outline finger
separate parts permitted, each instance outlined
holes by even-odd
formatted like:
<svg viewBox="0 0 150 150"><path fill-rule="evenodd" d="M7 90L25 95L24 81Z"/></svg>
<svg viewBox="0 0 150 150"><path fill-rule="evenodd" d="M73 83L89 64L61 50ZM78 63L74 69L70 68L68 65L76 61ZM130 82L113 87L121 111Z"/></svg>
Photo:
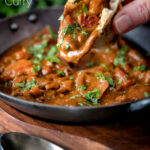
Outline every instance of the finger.
<svg viewBox="0 0 150 150"><path fill-rule="evenodd" d="M113 21L113 25L114 31L118 34L122 34L129 31L130 30L145 23L149 20L150 20L150 0L136 0L132 2L123 7L118 13L115 17Z"/></svg>
<svg viewBox="0 0 150 150"><path fill-rule="evenodd" d="M123 5L127 4L135 0L125 0L123 3Z"/></svg>

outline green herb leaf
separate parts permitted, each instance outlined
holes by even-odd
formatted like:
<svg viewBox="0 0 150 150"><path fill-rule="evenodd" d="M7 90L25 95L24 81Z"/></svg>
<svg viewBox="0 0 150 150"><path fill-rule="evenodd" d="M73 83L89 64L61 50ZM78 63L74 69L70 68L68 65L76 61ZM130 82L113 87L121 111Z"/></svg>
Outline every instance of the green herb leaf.
<svg viewBox="0 0 150 150"><path fill-rule="evenodd" d="M145 92L143 93L146 98L150 97L149 96L149 93L147 92Z"/></svg>
<svg viewBox="0 0 150 150"><path fill-rule="evenodd" d="M101 64L101 66L103 66L106 70L110 71L110 70L106 64Z"/></svg>
<svg viewBox="0 0 150 150"><path fill-rule="evenodd" d="M83 4L82 7L83 12L86 14L87 12L87 8L85 4Z"/></svg>
<svg viewBox="0 0 150 150"><path fill-rule="evenodd" d="M64 30L61 31L65 34L66 34L69 27L69 25L66 25L64 29Z"/></svg>
<svg viewBox="0 0 150 150"><path fill-rule="evenodd" d="M81 75L83 71L81 71L77 74L80 75Z"/></svg>
<svg viewBox="0 0 150 150"><path fill-rule="evenodd" d="M120 80L119 78L118 85L122 83L123 79L121 78Z"/></svg>
<svg viewBox="0 0 150 150"><path fill-rule="evenodd" d="M118 51L118 55L116 59L115 57L114 64L114 66L117 66L119 63L123 68L126 63L124 60L124 58L128 50L128 46L126 45L122 45L122 46L121 50Z"/></svg>
<svg viewBox="0 0 150 150"><path fill-rule="evenodd" d="M42 69L41 68L40 65L34 65L32 69L32 71L33 73L38 72Z"/></svg>
<svg viewBox="0 0 150 150"><path fill-rule="evenodd" d="M29 60L32 62L35 64L41 65L40 64L42 63L40 61L36 59Z"/></svg>
<svg viewBox="0 0 150 150"><path fill-rule="evenodd" d="M105 77L105 78L108 82L110 86L114 87L115 85L115 84L114 80L110 77Z"/></svg>
<svg viewBox="0 0 150 150"><path fill-rule="evenodd" d="M82 34L85 36L88 36L88 34L87 30L82 30L81 33Z"/></svg>
<svg viewBox="0 0 150 150"><path fill-rule="evenodd" d="M62 71L58 70L57 73L59 75L64 77L65 75L66 74Z"/></svg>
<svg viewBox="0 0 150 150"><path fill-rule="evenodd" d="M79 106L84 106L84 104L82 103L78 103Z"/></svg>
<svg viewBox="0 0 150 150"><path fill-rule="evenodd" d="M78 90L81 91L88 89L87 88L83 83L79 88Z"/></svg>
<svg viewBox="0 0 150 150"><path fill-rule="evenodd" d="M61 60L58 59L54 57L49 57L47 60L51 62L61 64Z"/></svg>
<svg viewBox="0 0 150 150"><path fill-rule="evenodd" d="M25 88L27 90L28 90L35 86L36 85L35 82L35 78L31 78L33 79L28 83L26 83Z"/></svg>
<svg viewBox="0 0 150 150"><path fill-rule="evenodd" d="M115 84L114 80L110 77L105 77L105 75L101 73L98 73L96 76L97 79L103 80L107 80L107 82L108 82L110 86L114 87L115 85Z"/></svg>
<svg viewBox="0 0 150 150"><path fill-rule="evenodd" d="M105 53L109 53L110 49L108 47L105 51Z"/></svg>
<svg viewBox="0 0 150 150"><path fill-rule="evenodd" d="M64 15L62 15L57 19L60 21L62 21L64 19Z"/></svg>
<svg viewBox="0 0 150 150"><path fill-rule="evenodd" d="M58 55L58 50L56 46L52 46L47 55L47 59L48 61L60 64L62 62L57 58L56 57L57 53Z"/></svg>
<svg viewBox="0 0 150 150"><path fill-rule="evenodd" d="M47 26L48 29L50 33L48 36L48 37L52 39L56 39L57 38L57 34L55 34L50 26Z"/></svg>
<svg viewBox="0 0 150 150"><path fill-rule="evenodd" d="M69 50L70 47L71 46L67 43L65 47L66 50Z"/></svg>
<svg viewBox="0 0 150 150"><path fill-rule="evenodd" d="M69 98L71 99L75 99L83 96L79 95L75 95Z"/></svg>
<svg viewBox="0 0 150 150"><path fill-rule="evenodd" d="M105 76L101 73L97 73L99 74L95 75L96 78L101 80L105 80Z"/></svg>
<svg viewBox="0 0 150 150"><path fill-rule="evenodd" d="M100 91L97 89L92 90L94 91L87 91L89 92L82 96L86 99L86 100L91 102L93 104L99 104L98 100L100 97Z"/></svg>
<svg viewBox="0 0 150 150"><path fill-rule="evenodd" d="M21 83L16 83L17 86L19 86L19 88L24 88L26 84L25 81Z"/></svg>
<svg viewBox="0 0 150 150"><path fill-rule="evenodd" d="M31 78L33 79L28 83L25 82L25 81L21 83L16 83L17 86L20 86L18 87L24 90L28 90L35 86L36 85L35 82L35 78Z"/></svg>
<svg viewBox="0 0 150 150"><path fill-rule="evenodd" d="M141 71L145 72L146 70L146 66L144 65L139 65L141 66L134 67L133 70L136 71Z"/></svg>
<svg viewBox="0 0 150 150"><path fill-rule="evenodd" d="M70 77L69 79L74 81L76 79L74 77Z"/></svg>
<svg viewBox="0 0 150 150"><path fill-rule="evenodd" d="M28 52L36 58L41 61L42 60L44 59L44 49L48 46L48 42L47 41L43 41L39 44L35 44L35 45L30 47L28 50Z"/></svg>
<svg viewBox="0 0 150 150"><path fill-rule="evenodd" d="M63 39L59 39L61 40L55 45L58 47L62 45L64 40Z"/></svg>

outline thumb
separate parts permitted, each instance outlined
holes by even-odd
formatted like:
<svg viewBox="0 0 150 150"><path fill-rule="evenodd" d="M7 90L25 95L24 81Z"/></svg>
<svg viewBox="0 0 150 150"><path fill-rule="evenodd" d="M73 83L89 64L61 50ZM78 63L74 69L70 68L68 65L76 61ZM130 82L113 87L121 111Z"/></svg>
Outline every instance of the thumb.
<svg viewBox="0 0 150 150"><path fill-rule="evenodd" d="M116 16L115 17L113 21L113 25L114 31L118 34L122 34L129 31L130 30L145 23L150 20L150 0L134 0L134 1L128 4L120 10Z"/></svg>

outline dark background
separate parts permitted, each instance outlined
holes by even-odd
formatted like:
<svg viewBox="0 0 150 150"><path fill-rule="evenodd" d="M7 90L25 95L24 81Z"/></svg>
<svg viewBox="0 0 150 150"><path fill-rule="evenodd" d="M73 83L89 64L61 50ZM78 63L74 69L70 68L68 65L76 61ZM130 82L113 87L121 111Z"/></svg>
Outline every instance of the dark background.
<svg viewBox="0 0 150 150"><path fill-rule="evenodd" d="M49 7L53 7L51 6L55 7L63 5L66 3L66 0L32 0L32 4L29 8L28 5L27 0L0 0L0 18L3 18L15 15L16 14L20 14L28 11L35 8L39 9L43 9ZM13 6L7 6L6 3L7 1L10 4L15 4L13 3L18 4L16 3L20 4L17 6L11 5ZM24 6L23 4L24 2Z"/></svg>

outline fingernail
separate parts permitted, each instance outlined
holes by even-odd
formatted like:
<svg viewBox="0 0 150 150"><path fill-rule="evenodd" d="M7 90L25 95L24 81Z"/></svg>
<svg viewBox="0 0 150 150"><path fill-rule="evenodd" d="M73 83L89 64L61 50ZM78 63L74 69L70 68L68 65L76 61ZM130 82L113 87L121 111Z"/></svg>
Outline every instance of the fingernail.
<svg viewBox="0 0 150 150"><path fill-rule="evenodd" d="M129 16L127 15L124 15L120 16L120 17L116 19L115 24L115 25L117 32L121 34L121 33L125 33L126 32L130 29L131 29L133 25L131 20Z"/></svg>

